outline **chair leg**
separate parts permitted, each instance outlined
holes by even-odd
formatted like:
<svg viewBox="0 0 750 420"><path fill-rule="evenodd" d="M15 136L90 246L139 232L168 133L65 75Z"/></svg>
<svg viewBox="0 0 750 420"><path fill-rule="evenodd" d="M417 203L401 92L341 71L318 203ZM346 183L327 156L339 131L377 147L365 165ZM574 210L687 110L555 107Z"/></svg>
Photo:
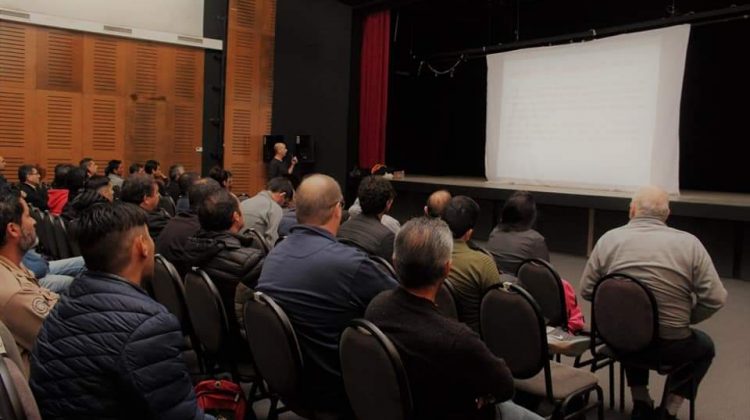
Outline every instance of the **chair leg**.
<svg viewBox="0 0 750 420"><path fill-rule="evenodd" d="M596 388L597 398L598 400L597 405L598 403L597 410L597 419L600 420L604 420L604 401L603 392L601 388L602 387L597 386ZM612 402L612 400L609 401Z"/></svg>
<svg viewBox="0 0 750 420"><path fill-rule="evenodd" d="M619 379L620 385L620 412L624 412L625 390L625 384L624 375L625 377L624 371L624 367L622 363L620 363L620 375Z"/></svg>
<svg viewBox="0 0 750 420"><path fill-rule="evenodd" d="M667 397L669 393L671 380L670 379L670 375L667 375L666 380L663 391L660 405L661 409L660 412L659 419L664 419L666 412L666 405Z"/></svg>
<svg viewBox="0 0 750 420"><path fill-rule="evenodd" d="M614 361L608 366L609 374L609 408L614 410L615 404L615 380Z"/></svg>
<svg viewBox="0 0 750 420"><path fill-rule="evenodd" d="M269 420L277 420L278 418L278 397L274 396L270 396L270 401L269 410L267 418Z"/></svg>
<svg viewBox="0 0 750 420"><path fill-rule="evenodd" d="M692 377L690 381L691 381L691 391L690 395L691 397L689 401L689 407L690 411L689 418L690 420L694 420L695 418L695 400L697 396L696 382L695 377Z"/></svg>

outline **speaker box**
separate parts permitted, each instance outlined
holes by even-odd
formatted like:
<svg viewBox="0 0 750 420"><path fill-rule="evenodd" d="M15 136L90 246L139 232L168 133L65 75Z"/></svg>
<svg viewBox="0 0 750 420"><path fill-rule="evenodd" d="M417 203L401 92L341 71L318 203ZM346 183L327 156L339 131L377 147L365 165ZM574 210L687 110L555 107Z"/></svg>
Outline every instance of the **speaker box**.
<svg viewBox="0 0 750 420"><path fill-rule="evenodd" d="M295 154L300 162L305 163L315 163L315 145L314 141L310 135L296 135L296 152Z"/></svg>
<svg viewBox="0 0 750 420"><path fill-rule="evenodd" d="M285 142L285 137L282 135L264 135L263 138L263 157L262 155L263 162L268 163L273 159L275 153L273 148L275 143L281 142Z"/></svg>

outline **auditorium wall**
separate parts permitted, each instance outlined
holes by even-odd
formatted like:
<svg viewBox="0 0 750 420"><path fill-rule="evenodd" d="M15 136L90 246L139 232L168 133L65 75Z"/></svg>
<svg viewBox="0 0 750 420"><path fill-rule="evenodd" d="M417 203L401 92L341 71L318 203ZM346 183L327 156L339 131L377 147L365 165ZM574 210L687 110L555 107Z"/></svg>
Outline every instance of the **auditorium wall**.
<svg viewBox="0 0 750 420"><path fill-rule="evenodd" d="M203 76L204 54L202 49L134 40L0 21L0 153L9 163L4 176L14 180L17 167L24 163L38 163L48 170L48 182L52 177L52 170L57 163L77 162L85 156L94 157L101 165L110 159L121 159L127 163L155 158L165 166L178 161L191 170L200 170L200 154L195 151L201 144L203 105Z"/></svg>
<svg viewBox="0 0 750 420"><path fill-rule="evenodd" d="M306 172L316 171L329 174L344 184L349 163L352 159L352 151L349 120L350 110L350 85L352 72L357 68L352 66L352 45L353 33L351 8L334 0L279 0L278 6L276 38L272 133L285 135L292 151L295 136L301 134L311 135L316 144L316 160L314 164L300 167Z"/></svg>

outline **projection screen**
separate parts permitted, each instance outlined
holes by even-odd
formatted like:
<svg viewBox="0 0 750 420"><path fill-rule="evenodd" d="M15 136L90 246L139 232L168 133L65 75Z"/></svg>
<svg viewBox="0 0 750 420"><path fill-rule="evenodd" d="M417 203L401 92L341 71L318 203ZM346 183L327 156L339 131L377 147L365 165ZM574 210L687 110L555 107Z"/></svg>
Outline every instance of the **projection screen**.
<svg viewBox="0 0 750 420"><path fill-rule="evenodd" d="M671 193L679 193L679 112L686 53L690 30L688 24L663 29L623 35L583 43L521 50L488 55L487 112L487 129L485 164L487 180L524 184L632 191L643 185L659 185Z"/></svg>

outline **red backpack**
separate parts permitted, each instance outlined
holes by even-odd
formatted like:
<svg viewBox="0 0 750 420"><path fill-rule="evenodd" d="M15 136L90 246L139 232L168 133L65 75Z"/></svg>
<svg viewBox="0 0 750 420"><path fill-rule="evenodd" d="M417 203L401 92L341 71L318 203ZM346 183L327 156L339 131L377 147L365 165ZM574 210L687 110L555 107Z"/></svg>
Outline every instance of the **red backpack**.
<svg viewBox="0 0 750 420"><path fill-rule="evenodd" d="M248 408L242 388L237 384L233 382L225 380L204 380L197 384L195 389L198 405L208 414L214 415L217 419L236 420L243 420L247 409Z"/></svg>

